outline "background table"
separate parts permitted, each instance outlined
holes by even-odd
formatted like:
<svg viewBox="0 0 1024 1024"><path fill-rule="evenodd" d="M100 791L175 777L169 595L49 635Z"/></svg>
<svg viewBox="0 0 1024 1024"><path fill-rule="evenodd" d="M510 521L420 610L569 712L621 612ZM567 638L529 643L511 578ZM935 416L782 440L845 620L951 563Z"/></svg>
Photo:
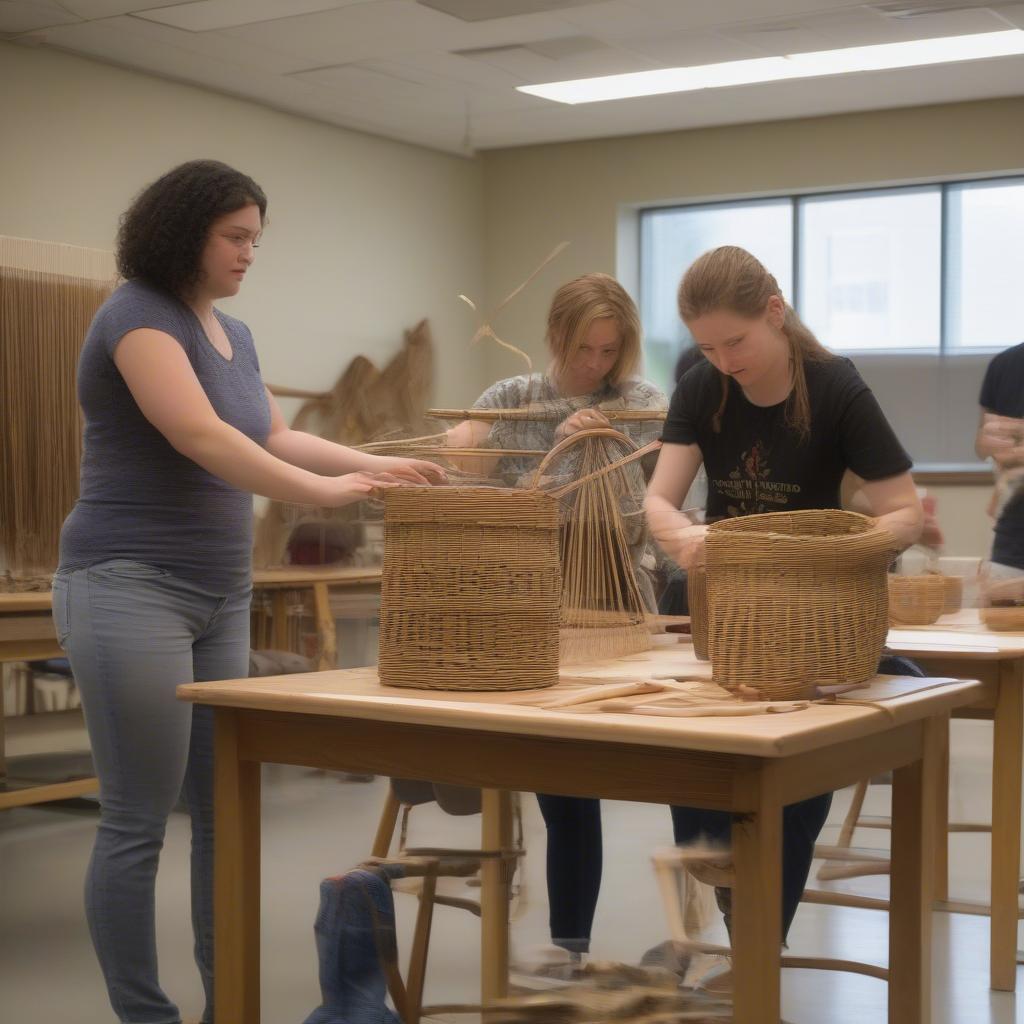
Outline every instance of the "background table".
<svg viewBox="0 0 1024 1024"><path fill-rule="evenodd" d="M1024 635L986 630L977 610L967 610L942 618L933 626L896 628L889 632L888 647L893 653L913 658L932 674L975 678L989 684L981 701L953 712L956 717L993 720L991 890L989 907L948 900L948 783L949 761L947 728L938 767L941 774L934 840L936 898L940 908L960 912L991 913L990 933L991 985L996 990L1014 991L1016 980L1021 837L1022 757L1024 753Z"/></svg>
<svg viewBox="0 0 1024 1024"><path fill-rule="evenodd" d="M271 620L272 646L289 651L288 635L287 597L288 591L307 590L311 593L318 634L318 668L330 668L335 664L338 648L335 621L331 606L331 594L340 590L360 594L371 594L379 590L380 567L333 567L299 566L254 571L254 596L268 591L272 596L273 615ZM51 595L48 590L18 593L0 593L0 662L40 660L65 656L56 639L51 610ZM5 725L3 703L0 698L0 810L91 794L98 790L98 782L92 775L54 783L40 783L36 780L17 777L17 760L12 761L10 775L4 748Z"/></svg>

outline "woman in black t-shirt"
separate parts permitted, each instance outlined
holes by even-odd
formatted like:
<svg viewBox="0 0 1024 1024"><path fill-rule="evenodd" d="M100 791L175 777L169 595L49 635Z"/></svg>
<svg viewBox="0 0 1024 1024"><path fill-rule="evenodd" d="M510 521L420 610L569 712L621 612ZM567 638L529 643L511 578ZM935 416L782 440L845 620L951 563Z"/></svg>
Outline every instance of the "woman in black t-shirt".
<svg viewBox="0 0 1024 1024"><path fill-rule="evenodd" d="M860 500L903 549L916 541L922 531L923 513L910 472L911 462L885 418L875 398L850 361L827 351L785 302L774 277L747 251L727 245L704 254L687 270L679 290L679 312L707 360L684 375L674 393L662 438L664 444L644 502L652 534L666 553L684 569L701 559L706 526L694 524L678 509L702 462L708 475L707 519L789 510L840 508L840 484L847 470L862 479ZM787 933L804 888L816 840L830 807L830 793L785 808L783 820L783 938ZM705 839L728 843L731 821L727 813L672 808L676 843Z"/></svg>

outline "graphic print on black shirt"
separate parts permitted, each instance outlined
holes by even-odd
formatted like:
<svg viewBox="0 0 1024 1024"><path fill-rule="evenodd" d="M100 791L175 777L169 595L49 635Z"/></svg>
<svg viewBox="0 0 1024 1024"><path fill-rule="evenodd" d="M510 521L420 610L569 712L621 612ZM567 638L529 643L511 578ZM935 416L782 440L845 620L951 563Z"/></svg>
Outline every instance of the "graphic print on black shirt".
<svg viewBox="0 0 1024 1024"><path fill-rule="evenodd" d="M764 408L750 402L734 379L729 381L730 393L723 413L720 432L713 431L712 420L721 400L720 376L710 364L696 366L684 376L675 390L662 436L666 443L699 445L709 481L707 512L708 519L771 512L840 507L840 482L847 468L866 480L880 480L909 470L912 464L889 425L869 388L848 359L836 357L821 361L806 361L805 368L811 415L810 435L804 440L785 422L786 402Z"/></svg>
<svg viewBox="0 0 1024 1024"><path fill-rule="evenodd" d="M788 510L792 495L800 495L801 485L773 479L770 452L762 439L758 438L749 450L740 453L740 466L731 470L727 479L710 481L710 485L722 495L727 503L725 515L732 517L767 512Z"/></svg>

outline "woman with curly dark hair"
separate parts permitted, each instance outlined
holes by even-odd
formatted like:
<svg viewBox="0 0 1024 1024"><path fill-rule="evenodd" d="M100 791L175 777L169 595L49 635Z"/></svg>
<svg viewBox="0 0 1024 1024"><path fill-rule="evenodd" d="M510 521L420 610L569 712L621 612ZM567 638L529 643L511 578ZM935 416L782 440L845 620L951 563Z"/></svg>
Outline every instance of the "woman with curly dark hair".
<svg viewBox="0 0 1024 1024"><path fill-rule="evenodd" d="M62 531L60 564L53 583L54 620L80 690L100 787L101 819L86 881L86 909L90 930L117 1019L132 1024L179 1024L180 1013L158 984L154 914L154 885L167 817L181 793L192 818L192 911L195 951L208 1002L202 1021L212 1021L212 719L209 711L176 701L175 688L182 682L244 677L248 670L253 494L328 508L353 503L403 482L438 482L444 473L430 462L371 456L288 428L262 381L251 333L244 323L219 311L213 303L238 293L262 234L267 198L254 180L219 162L203 160L181 164L145 189L122 218L117 247L118 268L125 280L98 312L87 335L78 367L78 394L85 420L80 496Z"/></svg>

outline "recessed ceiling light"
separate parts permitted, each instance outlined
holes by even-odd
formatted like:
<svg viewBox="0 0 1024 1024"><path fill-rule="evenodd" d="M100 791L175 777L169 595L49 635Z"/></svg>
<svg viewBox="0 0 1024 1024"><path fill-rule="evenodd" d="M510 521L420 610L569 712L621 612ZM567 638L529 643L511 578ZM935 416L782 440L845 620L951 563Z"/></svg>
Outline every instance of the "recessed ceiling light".
<svg viewBox="0 0 1024 1024"><path fill-rule="evenodd" d="M563 103L576 104L793 79L903 68L1024 54L1024 29L891 43L640 72L517 87L522 92Z"/></svg>

